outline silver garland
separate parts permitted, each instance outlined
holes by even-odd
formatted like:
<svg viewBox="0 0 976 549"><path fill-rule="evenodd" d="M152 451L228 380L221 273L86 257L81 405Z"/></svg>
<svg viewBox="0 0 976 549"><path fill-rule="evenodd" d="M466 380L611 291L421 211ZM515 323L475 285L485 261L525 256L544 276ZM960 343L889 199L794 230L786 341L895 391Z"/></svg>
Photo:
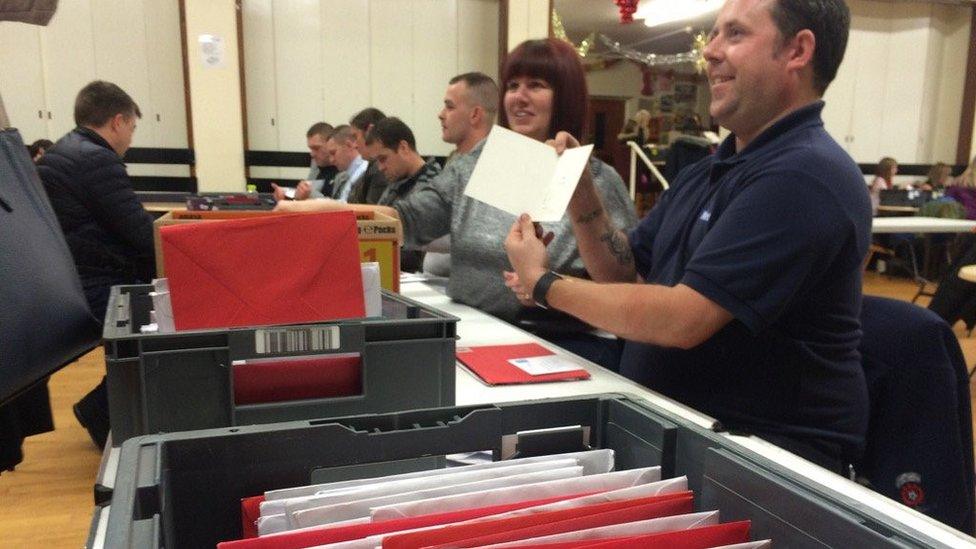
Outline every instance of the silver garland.
<svg viewBox="0 0 976 549"><path fill-rule="evenodd" d="M632 60L650 66L668 66L686 64L690 64L694 65L698 64L702 57L701 49L697 46L689 52L685 52L674 54L647 54L631 49L625 47L603 34L599 34L599 38L603 44L609 48L611 53L616 57Z"/></svg>

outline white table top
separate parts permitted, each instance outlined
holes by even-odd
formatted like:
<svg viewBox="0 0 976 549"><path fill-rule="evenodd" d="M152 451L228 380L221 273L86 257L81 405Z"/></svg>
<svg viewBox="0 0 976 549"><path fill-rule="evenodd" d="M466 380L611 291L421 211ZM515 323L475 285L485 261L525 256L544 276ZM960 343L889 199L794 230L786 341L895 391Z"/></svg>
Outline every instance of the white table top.
<svg viewBox="0 0 976 549"><path fill-rule="evenodd" d="M575 359L582 360L591 376L590 380L557 382L540 384L487 385L459 363L456 381L456 405L464 405L518 401L606 393L623 393L654 404L706 428L711 428L715 423L714 419L650 391L646 388L615 373L573 355ZM474 308L451 301L445 293L445 279L437 279L427 283L415 282L401 282L401 294L424 303L461 319L457 325L458 347L513 344L535 342L560 354L570 354L550 343Z"/></svg>
<svg viewBox="0 0 976 549"><path fill-rule="evenodd" d="M872 233L962 233L976 230L976 221L937 218L929 217L874 217L872 224Z"/></svg>

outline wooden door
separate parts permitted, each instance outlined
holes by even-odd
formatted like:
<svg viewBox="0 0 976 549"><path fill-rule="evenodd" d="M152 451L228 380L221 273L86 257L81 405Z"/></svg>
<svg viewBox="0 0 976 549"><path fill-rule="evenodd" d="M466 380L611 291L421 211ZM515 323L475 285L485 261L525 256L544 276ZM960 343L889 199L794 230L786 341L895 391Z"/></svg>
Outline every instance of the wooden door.
<svg viewBox="0 0 976 549"><path fill-rule="evenodd" d="M594 155L615 168L625 181L629 174L629 152L626 145L616 139L624 124L625 100L610 98L591 98L587 126L589 134L585 141L594 145Z"/></svg>

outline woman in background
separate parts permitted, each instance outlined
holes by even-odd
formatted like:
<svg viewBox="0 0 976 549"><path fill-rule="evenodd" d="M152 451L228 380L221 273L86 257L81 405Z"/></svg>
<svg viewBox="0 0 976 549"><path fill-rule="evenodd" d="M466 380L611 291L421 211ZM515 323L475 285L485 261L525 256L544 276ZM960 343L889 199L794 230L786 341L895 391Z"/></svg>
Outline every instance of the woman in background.
<svg viewBox="0 0 976 549"><path fill-rule="evenodd" d="M942 162L938 162L930 168L927 178L924 182L919 185L919 189L925 191L941 191L945 188L950 177L950 167L946 164Z"/></svg>
<svg viewBox="0 0 976 549"><path fill-rule="evenodd" d="M882 190L889 190L893 188L893 177L897 174L898 166L897 161L893 158L889 157L885 157L880 160L875 173L875 177L870 184L870 190L872 209L872 214L877 215L880 202L880 194Z"/></svg>

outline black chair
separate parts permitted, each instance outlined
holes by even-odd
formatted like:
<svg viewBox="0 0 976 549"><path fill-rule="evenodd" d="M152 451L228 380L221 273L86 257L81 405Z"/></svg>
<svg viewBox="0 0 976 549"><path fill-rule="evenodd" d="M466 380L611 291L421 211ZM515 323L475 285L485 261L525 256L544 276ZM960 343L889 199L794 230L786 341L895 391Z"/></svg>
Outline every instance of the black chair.
<svg viewBox="0 0 976 549"><path fill-rule="evenodd" d="M933 312L906 302L865 295L861 315L863 334L860 350L868 387L871 413L865 453L857 469L876 491L972 536L976 525L974 518L974 473L973 440L969 379L963 355L952 329Z"/></svg>

